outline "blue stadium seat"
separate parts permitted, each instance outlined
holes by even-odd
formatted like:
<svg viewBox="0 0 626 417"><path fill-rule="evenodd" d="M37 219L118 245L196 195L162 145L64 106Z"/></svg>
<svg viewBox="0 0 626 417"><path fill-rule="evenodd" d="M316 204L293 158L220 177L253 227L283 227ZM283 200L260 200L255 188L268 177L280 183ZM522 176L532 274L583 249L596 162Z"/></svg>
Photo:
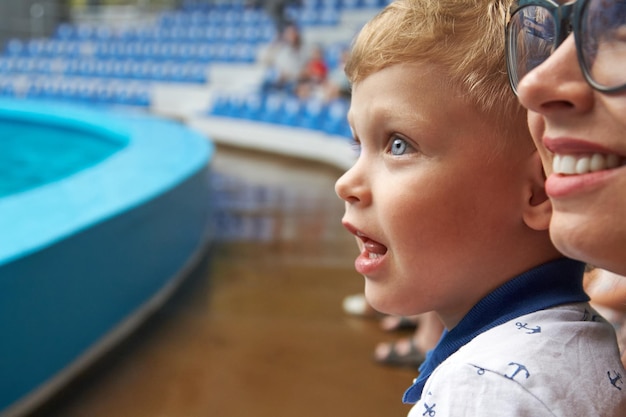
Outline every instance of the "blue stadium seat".
<svg viewBox="0 0 626 417"><path fill-rule="evenodd" d="M195 56L195 60L202 62L209 62L213 60L215 45L209 44L200 44L197 49Z"/></svg>
<svg viewBox="0 0 626 417"><path fill-rule="evenodd" d="M316 26L319 20L318 17L318 9L310 9L306 8L304 9L293 9L292 17L297 23L301 27L305 27Z"/></svg>
<svg viewBox="0 0 626 417"><path fill-rule="evenodd" d="M189 64L189 76L191 82L199 83L203 84L209 81L208 76L208 67L204 64L195 63L193 64Z"/></svg>
<svg viewBox="0 0 626 417"><path fill-rule="evenodd" d="M244 27L248 27L256 25L260 23L263 18L264 14L261 10L249 9L245 9L242 13L241 19L241 23Z"/></svg>
<svg viewBox="0 0 626 417"><path fill-rule="evenodd" d="M0 80L0 95L4 96L13 97L16 95L16 89L12 79L4 79Z"/></svg>
<svg viewBox="0 0 626 417"><path fill-rule="evenodd" d="M188 29L187 40L190 42L200 42L204 41L205 34L206 32L203 26L193 26Z"/></svg>
<svg viewBox="0 0 626 417"><path fill-rule="evenodd" d="M208 111L209 114L216 116L226 116L229 111L228 106L229 108L230 102L228 96L223 94L215 93Z"/></svg>
<svg viewBox="0 0 626 417"><path fill-rule="evenodd" d="M96 60L90 59L86 60L79 60L78 63L78 68L77 75L89 77L93 77L96 73Z"/></svg>
<svg viewBox="0 0 626 417"><path fill-rule="evenodd" d="M32 56L41 56L44 54L45 50L45 41L40 39L33 39L28 42L27 47L28 53Z"/></svg>
<svg viewBox="0 0 626 417"><path fill-rule="evenodd" d="M55 37L58 39L70 40L71 39L75 36L75 29L73 25L66 23L61 23L57 28L55 32Z"/></svg>
<svg viewBox="0 0 626 417"><path fill-rule="evenodd" d="M141 62L133 64L132 72L133 78L141 80L148 80L152 78L151 71L152 67L155 65L155 61L150 60Z"/></svg>
<svg viewBox="0 0 626 417"><path fill-rule="evenodd" d="M85 24L83 24L76 27L75 36L77 38L81 40L92 40L94 36L94 30L92 26Z"/></svg>
<svg viewBox="0 0 626 417"><path fill-rule="evenodd" d="M17 39L11 39L7 42L5 50L8 55L13 56L17 56L21 55L25 53L26 48L24 44L21 40Z"/></svg>
<svg viewBox="0 0 626 417"><path fill-rule="evenodd" d="M80 63L81 61L77 59L70 59L65 61L65 64L61 72L62 74L71 76L75 75L79 75L80 69Z"/></svg>
<svg viewBox="0 0 626 417"><path fill-rule="evenodd" d="M221 35L221 42L227 42L232 43L236 42L243 37L240 28L236 26L226 25L223 29Z"/></svg>
<svg viewBox="0 0 626 417"><path fill-rule="evenodd" d="M231 44L225 43L221 43L216 45L216 49L214 59L219 62L232 62L234 57L233 48Z"/></svg>
<svg viewBox="0 0 626 417"><path fill-rule="evenodd" d="M41 74L47 75L52 73L53 60L42 58L33 58L34 68L34 72ZM63 72L64 65L65 61L61 61L58 67L61 68L61 72Z"/></svg>
<svg viewBox="0 0 626 417"><path fill-rule="evenodd" d="M298 97L292 96L286 97L283 103L282 110L277 121L281 124L294 127L299 126L302 108L302 101Z"/></svg>
<svg viewBox="0 0 626 417"><path fill-rule="evenodd" d="M256 49L254 45L246 43L239 43L232 46L231 55L231 61L235 62L248 63L252 63L256 61Z"/></svg>
<svg viewBox="0 0 626 417"><path fill-rule="evenodd" d="M305 128L313 130L322 130L322 122L326 116L328 108L324 100L317 98L312 98L307 100L303 104L302 113L299 126Z"/></svg>
<svg viewBox="0 0 626 417"><path fill-rule="evenodd" d="M358 9L362 7L362 0L341 0L341 7L343 10L347 10Z"/></svg>
<svg viewBox="0 0 626 417"><path fill-rule="evenodd" d="M240 24L242 15L240 10L235 9L237 8L232 8L229 10L227 10L222 13L222 24L226 26L237 26Z"/></svg>
<svg viewBox="0 0 626 417"><path fill-rule="evenodd" d="M173 25L174 23L174 13L169 11L165 11L160 14L157 19L157 25L163 27L168 27Z"/></svg>
<svg viewBox="0 0 626 417"><path fill-rule="evenodd" d="M338 9L326 7L320 10L319 19L318 23L321 25L332 26L338 25L340 21L341 15Z"/></svg>
<svg viewBox="0 0 626 417"><path fill-rule="evenodd" d="M42 83L37 79L33 79L29 84L26 90L25 97L30 98L39 98L41 97L42 89Z"/></svg>
<svg viewBox="0 0 626 417"><path fill-rule="evenodd" d="M93 99L95 103L104 104L111 104L115 102L115 93L116 93L114 88L110 82L99 82L94 85L94 92Z"/></svg>
<svg viewBox="0 0 626 417"><path fill-rule="evenodd" d="M162 41L169 36L170 29L169 27L153 26L149 26L136 29L136 35L134 39L141 41L149 42Z"/></svg>
<svg viewBox="0 0 626 417"><path fill-rule="evenodd" d="M50 78L48 79L44 79L41 86L41 96L45 98L54 98L59 95L60 87L60 83L58 79L54 78Z"/></svg>
<svg viewBox="0 0 626 417"><path fill-rule="evenodd" d="M206 14L198 10L194 10L196 11L192 11L188 12L190 17L190 24L193 26L201 26L207 24Z"/></svg>
<svg viewBox="0 0 626 417"><path fill-rule="evenodd" d="M139 106L149 106L151 102L151 91L149 85L141 84L143 85L138 85L135 89L133 93L133 100L132 104Z"/></svg>
<svg viewBox="0 0 626 417"><path fill-rule="evenodd" d="M322 0L301 0L300 4L302 8L307 9L317 9L321 8L322 4Z"/></svg>
<svg viewBox="0 0 626 417"><path fill-rule="evenodd" d="M4 56L0 56L0 74L6 74L10 73L12 65L10 64L12 59L8 57Z"/></svg>
<svg viewBox="0 0 626 417"><path fill-rule="evenodd" d="M245 96L243 106L241 113L241 117L250 120L260 120L262 114L264 109L265 99L263 95L256 93L252 93Z"/></svg>
<svg viewBox="0 0 626 417"><path fill-rule="evenodd" d="M243 113L243 109L245 105L245 96L238 94L231 94L225 96L225 100L222 104L222 108L221 115L223 116L237 118L241 118Z"/></svg>
<svg viewBox="0 0 626 417"><path fill-rule="evenodd" d="M76 94L76 98L83 102L93 102L95 97L96 91L95 86L97 85L93 81L89 80L85 80L82 82L78 83L77 88Z"/></svg>
<svg viewBox="0 0 626 417"><path fill-rule="evenodd" d="M341 6L341 0L320 0L320 7L324 9L331 8L336 10L340 10Z"/></svg>
<svg viewBox="0 0 626 417"><path fill-rule="evenodd" d="M284 109L285 99L285 95L278 93L274 94L269 94L265 100L265 104L262 112L259 118L259 120L270 123L279 123L282 113Z"/></svg>
<svg viewBox="0 0 626 417"><path fill-rule="evenodd" d="M325 118L322 123L322 130L331 135L341 135L345 133L345 126L347 122L347 114L349 106L349 102L344 99L336 99L328 104L328 110Z"/></svg>

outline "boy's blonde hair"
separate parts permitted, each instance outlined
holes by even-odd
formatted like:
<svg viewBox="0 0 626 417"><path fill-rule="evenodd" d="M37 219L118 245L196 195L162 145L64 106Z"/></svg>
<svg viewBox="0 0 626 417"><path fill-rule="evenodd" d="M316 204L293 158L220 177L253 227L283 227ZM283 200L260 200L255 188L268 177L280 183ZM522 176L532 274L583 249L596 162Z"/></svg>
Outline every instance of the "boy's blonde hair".
<svg viewBox="0 0 626 417"><path fill-rule="evenodd" d="M353 86L370 75L387 67L402 63L427 62L439 65L452 84L474 105L496 119L494 127L517 121L525 112L510 89L505 64L504 37L505 15L511 0L395 0L365 25L353 43L350 57L345 67L346 75ZM516 130L520 124L514 122Z"/></svg>

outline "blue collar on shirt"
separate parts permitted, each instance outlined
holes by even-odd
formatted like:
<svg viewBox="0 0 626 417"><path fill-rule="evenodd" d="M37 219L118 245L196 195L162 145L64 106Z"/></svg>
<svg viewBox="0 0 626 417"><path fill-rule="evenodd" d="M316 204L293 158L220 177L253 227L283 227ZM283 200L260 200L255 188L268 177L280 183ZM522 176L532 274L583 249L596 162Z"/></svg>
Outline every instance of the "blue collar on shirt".
<svg viewBox="0 0 626 417"><path fill-rule="evenodd" d="M428 353L426 360L419 368L419 376L403 396L403 403L416 403L419 399L426 382L436 367L463 346L480 334L494 327L520 316L566 303L584 302L590 300L583 288L582 281L585 266L583 263L565 258L561 258L530 270L505 283L477 303L451 331L445 331L436 347Z"/></svg>

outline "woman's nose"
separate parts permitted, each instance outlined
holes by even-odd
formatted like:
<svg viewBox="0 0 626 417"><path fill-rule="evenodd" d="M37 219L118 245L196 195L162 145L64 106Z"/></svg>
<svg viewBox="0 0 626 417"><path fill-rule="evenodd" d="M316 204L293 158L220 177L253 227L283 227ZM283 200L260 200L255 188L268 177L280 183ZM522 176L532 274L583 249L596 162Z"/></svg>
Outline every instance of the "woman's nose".
<svg viewBox="0 0 626 417"><path fill-rule="evenodd" d="M579 64L573 35L570 35L556 50L548 59L528 73L521 79L517 88L519 99L523 106L535 112L547 115L559 111L585 111L592 102L594 92L590 85L586 82Z"/></svg>

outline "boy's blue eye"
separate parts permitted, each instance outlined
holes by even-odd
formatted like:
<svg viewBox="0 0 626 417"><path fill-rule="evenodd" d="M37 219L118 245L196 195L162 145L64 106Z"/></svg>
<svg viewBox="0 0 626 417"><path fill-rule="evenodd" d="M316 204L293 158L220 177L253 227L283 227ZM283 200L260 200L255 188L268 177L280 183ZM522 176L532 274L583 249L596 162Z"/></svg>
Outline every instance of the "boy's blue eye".
<svg viewBox="0 0 626 417"><path fill-rule="evenodd" d="M390 150L393 155L402 155L407 151L408 145L406 141L406 140L400 138L396 138L392 141L391 145L391 149Z"/></svg>

